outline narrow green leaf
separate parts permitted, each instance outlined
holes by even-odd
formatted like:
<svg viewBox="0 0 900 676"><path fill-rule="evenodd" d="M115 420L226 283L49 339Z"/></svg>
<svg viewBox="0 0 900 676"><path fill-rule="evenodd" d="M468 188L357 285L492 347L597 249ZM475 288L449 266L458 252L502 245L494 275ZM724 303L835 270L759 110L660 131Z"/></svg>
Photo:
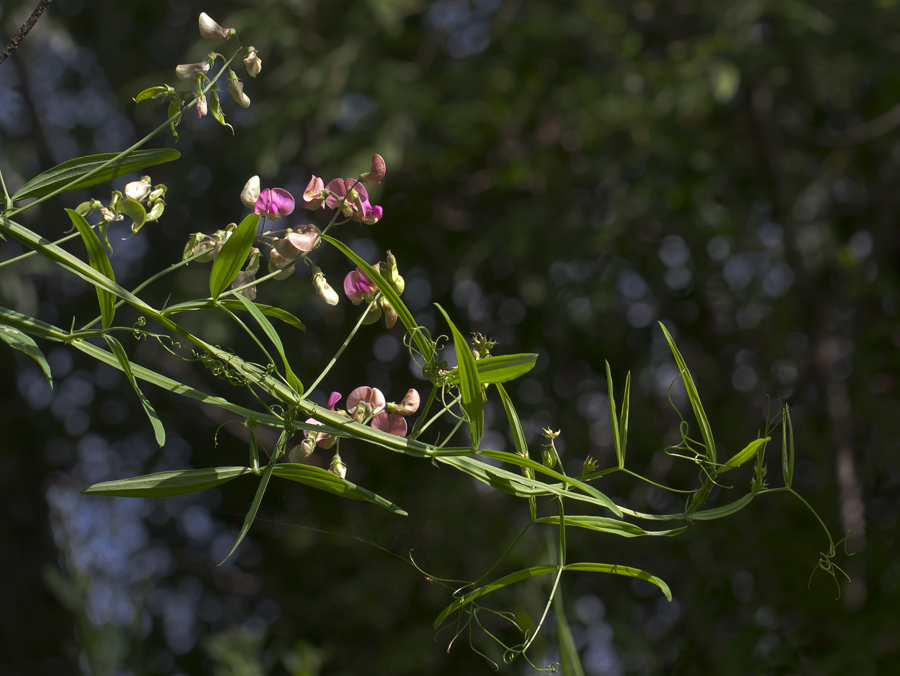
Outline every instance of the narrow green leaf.
<svg viewBox="0 0 900 676"><path fill-rule="evenodd" d="M32 357L37 362L47 379L51 389L53 388L53 381L49 365L40 349L31 337L16 328L0 322L0 338L10 346Z"/></svg>
<svg viewBox="0 0 900 676"><path fill-rule="evenodd" d="M606 369L608 388L608 399L610 411L610 423L613 433L613 441L617 459L618 467L624 467L624 452L621 443L619 417L616 408L615 402L613 381L609 364L606 360Z"/></svg>
<svg viewBox="0 0 900 676"><path fill-rule="evenodd" d="M519 417L511 400L505 389L499 382L496 386L501 398L507 417L514 443L516 453L524 457L530 457L529 451L522 426Z"/></svg>
<svg viewBox="0 0 900 676"><path fill-rule="evenodd" d="M249 256L256 235L260 217L254 213L245 218L224 244L213 264L210 277L210 294L213 299L217 298L233 281Z"/></svg>
<svg viewBox="0 0 900 676"><path fill-rule="evenodd" d="M626 376L626 381L621 410L619 418L619 437L622 450L622 465L623 468L627 450L627 443L630 405L630 390L631 376L629 371Z"/></svg>
<svg viewBox="0 0 900 676"><path fill-rule="evenodd" d="M784 470L784 477L786 486L790 489L794 472L795 455L794 438L789 408L785 405L784 414L787 425L787 464Z"/></svg>
<svg viewBox="0 0 900 676"><path fill-rule="evenodd" d="M298 395L302 395L304 391L302 383L293 372L284 351L283 345L278 333L260 309L251 301L242 295L237 293L236 298L254 318L266 334L275 347L282 359L285 370L287 380L292 388Z"/></svg>
<svg viewBox="0 0 900 676"><path fill-rule="evenodd" d="M243 540L250 528L254 520L266 490L268 482L273 472L274 465L270 463L264 471L261 477L259 485L250 508L246 516L238 537L232 548L228 554L218 565L220 566L228 560Z"/></svg>
<svg viewBox="0 0 900 676"><path fill-rule="evenodd" d="M138 201L131 199L125 199L119 201L116 206L117 210L121 213L131 218L133 222L131 228L133 234L138 232L147 221L147 214L145 208Z"/></svg>
<svg viewBox="0 0 900 676"><path fill-rule="evenodd" d="M69 191L87 188L108 181L120 176L152 166L178 159L181 153L171 149L154 149L152 150L136 150L120 158L104 169L83 180L78 179L99 168L104 164L117 157L118 153L110 153L87 156L70 160L44 172L29 181L11 197L14 202L29 198L41 197L51 193L73 181L78 181L65 190Z"/></svg>
<svg viewBox="0 0 900 676"><path fill-rule="evenodd" d="M18 329L24 333L44 339L56 342L65 342L68 337L68 333L52 325L27 315L0 306L0 322L7 325Z"/></svg>
<svg viewBox="0 0 900 676"><path fill-rule="evenodd" d="M107 253L101 241L82 215L71 209L65 209L85 243L88 253L89 263L92 268L106 277L111 281L115 282L115 276ZM108 329L114 317L116 300L115 295L98 285L95 285L100 307L103 328Z"/></svg>
<svg viewBox="0 0 900 676"><path fill-rule="evenodd" d="M165 443L165 431L161 421L155 410L147 398L141 390L136 380L133 372L131 363L127 356L123 347L119 341L110 335L103 335L112 352L118 360L124 373L137 394L153 428L155 437L157 443L161 448Z"/></svg>
<svg viewBox="0 0 900 676"><path fill-rule="evenodd" d="M745 463L755 457L760 448L770 441L770 437L767 437L755 440L742 450L737 453L730 459L717 471L720 473L739 466Z"/></svg>
<svg viewBox="0 0 900 676"><path fill-rule="evenodd" d="M538 576L558 571L560 567L552 565L543 565L520 570L505 576L491 583L478 588L457 599L443 610L434 623L436 630L451 613L467 605L476 599L515 583ZM656 585L662 590L667 599L671 601L672 597L667 584L662 580L639 569L615 564L591 563L575 563L563 566L564 571L592 572L614 574L643 579Z"/></svg>
<svg viewBox="0 0 900 676"><path fill-rule="evenodd" d="M481 385L475 359L467 342L440 305L435 304L449 324L453 336L459 371L459 389L461 397L462 408L466 415L470 427L472 439L472 448L477 449L480 443L484 429L484 402Z"/></svg>
<svg viewBox="0 0 900 676"><path fill-rule="evenodd" d="M616 519L592 516L574 516L564 516L566 526L579 527L617 535L628 538L648 536L674 536L684 531L686 527L657 531L647 531L634 524ZM554 525L559 525L559 516L536 518L535 523L544 523Z"/></svg>
<svg viewBox="0 0 900 676"><path fill-rule="evenodd" d="M752 501L755 496L751 493L749 493L734 502L724 506L708 510L700 511L693 513L690 517L690 521L706 521L718 519L733 515L747 506Z"/></svg>
<svg viewBox="0 0 900 676"><path fill-rule="evenodd" d="M553 603L556 621L558 645L560 656L560 663L563 676L586 676L580 659L577 647L566 617L561 593L558 588Z"/></svg>
<svg viewBox="0 0 900 676"><path fill-rule="evenodd" d="M243 311L246 309L244 304L235 298L223 298L217 302L209 299L189 301L167 307L161 312L165 316L177 314L181 312L215 308L217 303L230 309ZM305 330L305 325L295 316L281 308L255 302L256 307L265 315L279 319L284 322L301 330Z"/></svg>
<svg viewBox="0 0 900 676"><path fill-rule="evenodd" d="M346 498L371 502L395 514L407 516L407 512L390 501L326 470L315 466L295 463L280 463L275 465L273 473L277 476Z"/></svg>
<svg viewBox="0 0 900 676"><path fill-rule="evenodd" d="M660 324L678 366L690 401L694 412L700 426L702 437L707 450L709 460L714 463L716 459L715 443L709 422L704 410L691 375L681 354L677 348L672 337L661 321Z"/></svg>
<svg viewBox="0 0 900 676"><path fill-rule="evenodd" d="M481 385L507 382L520 377L530 371L534 367L538 354L522 353L524 354L503 355L488 357L475 361ZM448 381L454 384L458 383L459 373L458 367L454 367L448 375Z"/></svg>
<svg viewBox="0 0 900 676"><path fill-rule="evenodd" d="M322 234L321 239L333 245L354 262L369 278L375 284L397 313L400 320L415 341L427 364L433 364L435 357L434 343L423 335L412 315L388 281L384 279L376 269L361 258L341 241Z"/></svg>
<svg viewBox="0 0 900 676"><path fill-rule="evenodd" d="M155 497L169 497L207 490L250 472L249 468L233 466L194 470L183 470L160 472L142 476L99 483L80 489L82 494L89 495L148 498Z"/></svg>

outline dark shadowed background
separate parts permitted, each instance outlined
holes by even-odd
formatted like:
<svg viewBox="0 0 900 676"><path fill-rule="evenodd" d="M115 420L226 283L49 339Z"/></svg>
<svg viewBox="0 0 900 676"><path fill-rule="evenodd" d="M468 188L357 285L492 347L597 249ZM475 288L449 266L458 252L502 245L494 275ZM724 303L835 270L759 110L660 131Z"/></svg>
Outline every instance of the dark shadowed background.
<svg viewBox="0 0 900 676"><path fill-rule="evenodd" d="M667 580L676 600L613 576L566 576L562 591L587 674L888 674L900 670L900 556L897 539L900 432L900 230L900 12L896 2L776 1L298 0L239 2L56 0L13 57L0 66L0 168L13 191L34 174L75 156L123 149L163 122L166 110L131 98L152 84L177 84L174 65L201 60L214 44L198 39L197 15L204 10L259 49L264 69L256 80L238 70L253 105L244 111L226 96L222 107L236 132L188 115L176 141L166 133L150 143L178 148L182 160L146 172L169 187L165 216L126 242L124 226L110 228L116 278L128 287L179 259L189 233L216 231L244 215L237 195L251 174L299 195L310 176L356 176L378 151L387 160L387 180L371 193L386 215L377 226L343 225L339 234L373 262L391 248L408 283L404 298L422 324L438 330L433 302L441 303L463 330L479 331L500 342L494 353L538 352L537 368L511 388L535 449L541 427L561 429L562 461L577 474L587 454L606 467L614 463L604 359L620 393L628 370L633 378L629 466L657 481L692 488L697 472L662 451L678 440L679 415L667 399L677 369L656 321L667 323L692 370L724 458L740 449L764 428L769 397L792 404L798 456L795 485L855 554L834 559L851 577L840 598L823 572L807 581L828 541L810 511L785 495L764 496L730 519L699 524L677 538L634 539L570 532L571 559L635 565ZM234 560L219 568L254 494L252 481L180 498L146 501L84 497L76 491L88 483L160 470L243 463L246 432L227 415L144 388L167 426L169 442L159 450L137 400L120 374L66 348L47 344L57 387L51 392L33 361L0 348L2 439L0 457L0 671L4 674L481 674L491 667L461 641L447 655L448 632L435 636L430 623L452 597L408 564L409 551L431 576L475 579L495 561L528 518L525 504L427 463L371 448L341 448L351 478L408 509L407 518L291 485L273 484L251 533ZM282 335L299 376L308 384L329 359L358 315L346 300L331 310L314 295L307 270L261 288L259 301L284 306L307 323L306 333L286 326ZM0 273L0 304L64 326L96 315L96 295L87 285L36 258ZM325 391L377 385L392 400L421 383L410 368L399 329L366 327L325 383ZM127 343L136 360L198 387L245 401L247 396L150 343ZM108 196L108 185L49 201L22 216L24 224L53 240L70 227L61 207ZM598 487L640 511L678 511L682 502L646 484L617 475ZM208 267L194 264L146 292L156 305L204 296ZM549 587L539 580L509 588L494 603L535 621ZM211 342L250 350L221 316L196 314L183 322ZM544 534L536 529L503 571L550 560ZM0 6L2 41L12 35L37 3L32 0ZM488 447L511 450L497 397L488 403ZM323 249L314 256L336 288L350 267L336 251ZM746 470L711 498L719 506L747 492ZM552 630L534 645L540 667L555 659ZM324 223L325 213L297 210L291 223ZM769 460L769 484L781 485L777 443ZM672 400L694 424L678 387ZM534 673L519 661L501 673ZM24 251L4 241L3 260Z"/></svg>

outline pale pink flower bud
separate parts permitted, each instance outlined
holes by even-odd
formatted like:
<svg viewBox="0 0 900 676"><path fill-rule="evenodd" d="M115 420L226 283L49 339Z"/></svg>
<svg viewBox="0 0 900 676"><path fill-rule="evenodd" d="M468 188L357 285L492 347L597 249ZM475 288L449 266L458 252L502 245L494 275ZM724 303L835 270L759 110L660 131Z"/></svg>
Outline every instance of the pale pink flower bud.
<svg viewBox="0 0 900 676"><path fill-rule="evenodd" d="M229 83L227 87L228 91L239 105L245 108L249 107L251 102L248 96L243 91L243 84L237 77L234 72L229 69L228 77Z"/></svg>
<svg viewBox="0 0 900 676"><path fill-rule="evenodd" d="M316 445L315 440L308 438L302 441L298 446L296 446L289 452L288 457L289 461L293 463L300 463L311 455L315 449Z"/></svg>
<svg viewBox="0 0 900 676"><path fill-rule="evenodd" d="M363 174L362 178L366 183L375 184L379 184L385 178L386 168L383 158L379 155L375 154L372 160L372 164L370 172Z"/></svg>
<svg viewBox="0 0 900 676"><path fill-rule="evenodd" d="M292 232L287 233L283 239L286 242L297 251L296 255L302 252L309 252L318 247L320 231L316 226L308 225L300 228Z"/></svg>
<svg viewBox="0 0 900 676"><path fill-rule="evenodd" d="M339 296L327 282L324 275L319 268L314 268L312 278L312 283L321 299L329 305L334 306L339 302Z"/></svg>
<svg viewBox="0 0 900 676"><path fill-rule="evenodd" d="M401 415L394 413L381 412L372 419L371 427L401 437L405 437L407 433L407 424L405 420Z"/></svg>
<svg viewBox="0 0 900 676"><path fill-rule="evenodd" d="M262 60L258 57L257 52L255 47L251 46L247 48L248 54L243 60L245 66L249 75L255 78L261 71Z"/></svg>
<svg viewBox="0 0 900 676"><path fill-rule="evenodd" d="M178 65L176 68L176 74L178 78L185 82L192 83L196 80L199 75L204 74L209 71L210 65L206 60L198 63Z"/></svg>
<svg viewBox="0 0 900 676"><path fill-rule="evenodd" d="M196 107L198 118L199 119L208 114L208 101L205 95L198 97L195 93L195 96L198 100Z"/></svg>
<svg viewBox="0 0 900 676"><path fill-rule="evenodd" d="M313 175L302 195L301 200L303 207L314 211L319 208L325 200L324 187L323 180Z"/></svg>
<svg viewBox="0 0 900 676"><path fill-rule="evenodd" d="M241 202L248 208L255 209L257 201L260 195L260 181L259 176L252 176L246 183L240 194Z"/></svg>
<svg viewBox="0 0 900 676"><path fill-rule="evenodd" d="M379 304L382 311L383 311L385 318L385 324L388 329L392 328L398 318L397 312L386 298L382 297Z"/></svg>
<svg viewBox="0 0 900 676"><path fill-rule="evenodd" d="M418 410L420 403L420 396L416 389L410 389L406 394L402 401L398 404L388 403L385 409L389 412L404 416L413 414Z"/></svg>
<svg viewBox="0 0 900 676"><path fill-rule="evenodd" d="M205 39L210 40L217 40L229 37L235 34L234 28L223 28L204 12L200 14L198 23L201 36Z"/></svg>

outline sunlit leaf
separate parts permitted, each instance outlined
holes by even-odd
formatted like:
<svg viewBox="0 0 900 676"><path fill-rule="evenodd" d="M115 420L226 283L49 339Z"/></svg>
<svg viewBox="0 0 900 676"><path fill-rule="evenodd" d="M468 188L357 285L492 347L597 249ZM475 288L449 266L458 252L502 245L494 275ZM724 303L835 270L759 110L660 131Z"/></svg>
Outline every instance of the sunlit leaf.
<svg viewBox="0 0 900 676"><path fill-rule="evenodd" d="M114 282L115 278L106 250L97 235L84 218L73 209L65 209L85 243L88 254L90 266L95 270ZM116 300L115 295L98 285L95 285L100 307L103 329L109 328L114 317Z"/></svg>
<svg viewBox="0 0 900 676"><path fill-rule="evenodd" d="M261 477L254 499L246 516L238 537L228 554L218 565L220 566L226 562L238 547L246 535L254 521L272 473L274 465L270 464L264 471Z"/></svg>
<svg viewBox="0 0 900 676"><path fill-rule="evenodd" d="M566 526L578 527L617 535L628 538L648 536L674 536L684 531L687 527L681 527L673 529L658 531L647 531L634 524L616 519L592 516L568 515L563 518ZM559 516L536 518L535 523L544 523L554 525L559 525Z"/></svg>
<svg viewBox="0 0 900 676"><path fill-rule="evenodd" d="M246 217L223 245L212 266L209 288L211 297L215 299L231 284L246 261L250 253L256 235L260 217L254 213Z"/></svg>
<svg viewBox="0 0 900 676"><path fill-rule="evenodd" d="M462 408L467 417L471 432L473 448L478 448L484 431L484 403L481 385L475 359L467 342L440 305L435 304L449 324L453 336L459 371L459 387Z"/></svg>
<svg viewBox="0 0 900 676"><path fill-rule="evenodd" d="M161 421L155 410L147 398L141 390L136 380L133 372L131 363L127 356L124 349L119 341L107 333L104 337L112 352L116 356L123 371L139 398L153 428L155 437L157 443L161 448L165 443L165 431Z"/></svg>
<svg viewBox="0 0 900 676"><path fill-rule="evenodd" d="M760 448L770 441L770 437L767 437L755 440L746 447L731 458L719 469L719 473L735 468L745 463L755 457Z"/></svg>
<svg viewBox="0 0 900 676"><path fill-rule="evenodd" d="M66 192L90 187L113 179L120 176L152 166L178 159L181 155L178 151L170 149L153 149L151 150L136 150L117 159L113 164L82 180L78 180L118 156L118 152L93 155L70 160L44 172L29 181L12 196L13 201L45 196L65 186L72 181L77 182L66 188Z"/></svg>
<svg viewBox="0 0 900 676"><path fill-rule="evenodd" d="M49 365L41 350L34 341L26 334L16 328L0 322L0 338L9 345L15 349L19 350L32 357L39 365L50 385L51 389L53 388L53 381Z"/></svg>
<svg viewBox="0 0 900 676"><path fill-rule="evenodd" d="M481 359L475 361L481 385L507 382L516 379L529 372L534 366L538 355L530 353L494 356ZM447 376L449 382L454 384L458 383L459 373L459 367L454 367Z"/></svg>
<svg viewBox="0 0 900 676"><path fill-rule="evenodd" d="M87 495L148 498L155 497L171 497L206 490L222 484L239 476L251 473L250 468L232 466L204 469L168 471L141 476L98 483L81 489L81 493Z"/></svg>
<svg viewBox="0 0 900 676"><path fill-rule="evenodd" d="M368 501L378 505L395 514L406 516L407 512L388 500L326 470L314 466L295 463L279 463L274 466L273 472L276 476L298 482L308 486L350 499Z"/></svg>

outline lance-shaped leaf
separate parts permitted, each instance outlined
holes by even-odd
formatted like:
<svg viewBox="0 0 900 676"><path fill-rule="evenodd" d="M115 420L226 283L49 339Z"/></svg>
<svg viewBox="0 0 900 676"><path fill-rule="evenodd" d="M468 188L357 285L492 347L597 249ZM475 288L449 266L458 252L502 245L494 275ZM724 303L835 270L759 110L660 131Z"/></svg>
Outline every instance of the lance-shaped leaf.
<svg viewBox="0 0 900 676"><path fill-rule="evenodd" d="M87 249L90 266L95 270L115 283L115 278L111 264L107 253L99 238L81 214L71 209L65 209L84 241ZM95 285L100 307L103 329L109 328L114 317L116 299L114 294L99 286Z"/></svg>
<svg viewBox="0 0 900 676"><path fill-rule="evenodd" d="M478 598L520 581L558 571L560 566L548 565L543 565L520 570L503 577L491 583L473 590L458 599L445 608L435 621L434 628L438 628L450 613L462 608ZM565 571L595 572L621 575L645 580L654 584L660 588L668 600L672 600L671 593L667 584L662 580L640 569L613 564L593 563L575 563L561 567Z"/></svg>
<svg viewBox="0 0 900 676"><path fill-rule="evenodd" d="M254 318L266 334L275 347L282 359L286 375L286 379L292 388L298 395L302 395L304 391L302 383L293 372L284 351L283 345L278 333L260 309L251 301L241 294L237 294L236 298Z"/></svg>
<svg viewBox="0 0 900 676"><path fill-rule="evenodd" d="M678 366L692 407L699 424L704 443L707 449L708 459L713 463L716 459L716 451L714 439L709 422L699 397L699 394L684 360L672 337L664 325L659 322Z"/></svg>
<svg viewBox="0 0 900 676"><path fill-rule="evenodd" d="M122 370L126 376L139 398L153 428L155 437L157 443L161 448L165 443L165 431L160 418L151 404L140 388L132 370L132 366L123 347L119 341L107 333L104 337L112 352L118 360Z"/></svg>
<svg viewBox="0 0 900 676"><path fill-rule="evenodd" d="M791 487L794 470L794 460L795 456L793 432L789 409L786 404L783 411L782 425L783 431L782 468L783 468L783 479L787 488Z"/></svg>
<svg viewBox="0 0 900 676"><path fill-rule="evenodd" d="M395 514L407 516L407 512L392 502L374 493L319 467L295 463L279 463L274 466L273 475L293 481L346 498L371 502Z"/></svg>
<svg viewBox="0 0 900 676"><path fill-rule="evenodd" d="M618 463L618 467L624 467L624 449L621 441L620 432L619 417L616 408L613 383L610 366L608 361L606 361L606 369L608 388L608 399L610 410L610 422L613 433L613 441Z"/></svg>
<svg viewBox="0 0 900 676"><path fill-rule="evenodd" d="M770 441L770 436L765 438L757 439L753 441L746 447L737 453L724 464L717 472L721 473L739 466L745 463L755 457L760 448Z"/></svg>
<svg viewBox="0 0 900 676"><path fill-rule="evenodd" d="M512 402L505 389L501 384L497 383L496 387L500 395L507 417L514 443L516 453L524 457L530 457L528 448L523 429L517 412ZM534 497L529 497L528 500L532 520L537 519L536 505L536 501Z"/></svg>
<svg viewBox="0 0 900 676"><path fill-rule="evenodd" d="M120 176L152 166L178 159L181 155L178 151L170 149L155 149L151 150L136 150L117 158L118 153L110 153L87 156L70 160L40 174L29 181L11 197L14 202L29 198L42 197L68 185L64 191L77 190L93 186L113 179ZM116 160L106 167L96 171L111 160Z"/></svg>
<svg viewBox="0 0 900 676"><path fill-rule="evenodd" d="M684 531L686 527L657 531L647 531L634 524L616 519L592 516L569 515L564 517L565 526L578 527L617 535L628 538L648 536L674 536ZM554 525L559 525L559 516L536 518L535 523L544 523Z"/></svg>
<svg viewBox="0 0 900 676"><path fill-rule="evenodd" d="M217 304L224 306L230 309L243 311L247 308L242 302L234 298L223 298L216 302L208 299L183 302L166 308L162 312L163 316L173 315L182 312L215 308ZM296 316L281 308L259 303L254 304L266 316L273 317L299 329L305 330L305 326Z"/></svg>
<svg viewBox="0 0 900 676"><path fill-rule="evenodd" d="M415 321L412 315L388 281L383 278L379 272L343 243L326 235L321 235L321 239L331 244L337 248L355 263L369 278L375 284L397 313L398 317L415 341L427 364L432 364L435 358L434 343L425 337Z"/></svg>
<svg viewBox="0 0 900 676"><path fill-rule="evenodd" d="M538 354L524 353L523 354L503 355L488 357L475 361L481 385L507 382L520 377L530 371L534 367ZM456 384L459 378L459 366L453 368L448 375L448 382Z"/></svg>
<svg viewBox="0 0 900 676"><path fill-rule="evenodd" d="M49 365L41 350L30 336L24 333L20 330L4 323L0 322L0 338L9 345L15 349L19 350L32 357L37 362L48 381L52 390L53 382Z"/></svg>
<svg viewBox="0 0 900 676"><path fill-rule="evenodd" d="M246 261L250 253L256 235L260 217L254 213L245 218L224 244L213 264L210 276L210 296L215 299L231 284Z"/></svg>
<svg viewBox="0 0 900 676"><path fill-rule="evenodd" d="M247 467L231 466L205 469L168 471L130 478L98 483L81 489L81 494L102 496L148 498L177 496L209 489L251 472Z"/></svg>
<svg viewBox="0 0 900 676"><path fill-rule="evenodd" d="M466 415L470 427L472 439L472 447L478 449L484 430L484 402L480 380L474 357L466 340L455 326L441 306L436 305L450 326L454 341L459 373L459 389L461 397L462 408Z"/></svg>
<svg viewBox="0 0 900 676"><path fill-rule="evenodd" d="M238 547L248 532L255 518L264 495L270 478L272 474L274 465L270 463L264 471L261 477L257 490L250 508L246 516L238 537L232 548L228 554L218 565L220 566L226 562Z"/></svg>

